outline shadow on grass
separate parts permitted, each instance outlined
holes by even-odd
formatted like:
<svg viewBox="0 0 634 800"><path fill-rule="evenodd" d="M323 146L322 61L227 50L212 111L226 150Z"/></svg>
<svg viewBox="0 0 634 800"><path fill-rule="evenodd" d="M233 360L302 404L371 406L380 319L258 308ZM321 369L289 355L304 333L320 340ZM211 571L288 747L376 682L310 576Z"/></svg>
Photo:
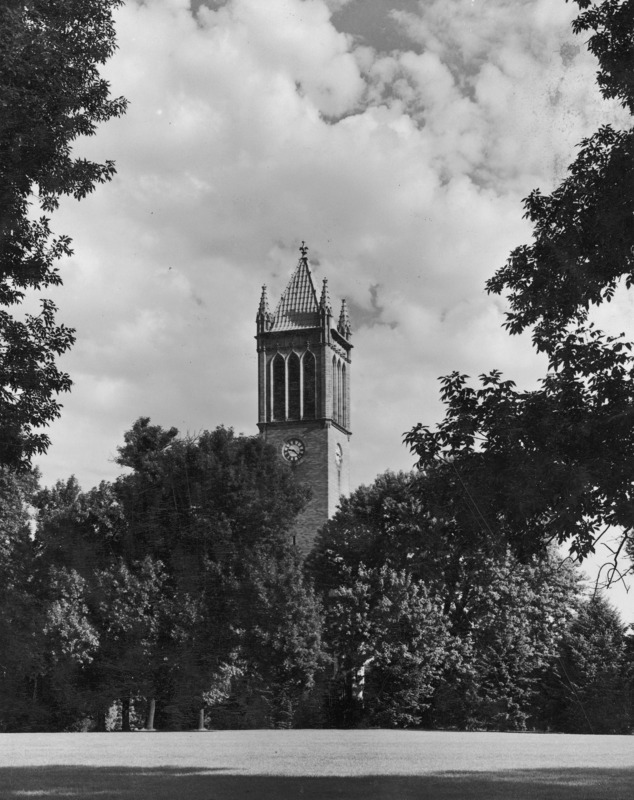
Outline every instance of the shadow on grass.
<svg viewBox="0 0 634 800"><path fill-rule="evenodd" d="M490 772L445 772L426 775L337 777L250 775L232 774L229 769L151 768L48 766L46 767L0 768L0 799L9 800L24 798L54 798L58 800L74 800L94 797L103 800L173 800L177 798L192 800L326 800L333 798L352 800L421 800L426 797L435 800L558 800L630 800L634 795L634 768L614 769L558 769L514 770Z"/></svg>

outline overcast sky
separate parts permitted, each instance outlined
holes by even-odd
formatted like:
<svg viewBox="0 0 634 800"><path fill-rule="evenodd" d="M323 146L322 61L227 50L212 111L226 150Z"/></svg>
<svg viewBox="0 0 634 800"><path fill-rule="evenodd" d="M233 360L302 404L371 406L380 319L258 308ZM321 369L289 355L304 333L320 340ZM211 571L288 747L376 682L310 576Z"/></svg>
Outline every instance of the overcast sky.
<svg viewBox="0 0 634 800"><path fill-rule="evenodd" d="M504 299L486 296L483 285L515 246L530 240L530 229L522 217L522 198L537 186L547 193L561 180L581 138L619 113L601 99L594 83L596 64L569 26L577 6L558 0L269 0L129 0L116 16L119 51L104 70L114 93L130 99L128 115L103 126L95 138L79 144L77 152L100 160L114 158L119 172L113 182L79 204L69 199L54 218L54 229L74 238L75 258L63 265L64 287L54 293L62 321L77 329L77 344L62 363L74 381L72 394L63 398L63 417L50 428L54 446L39 463L45 485L74 473L85 489L119 474L113 458L125 432L139 415L192 434L223 423L249 435L257 431L255 316L262 284L267 283L273 306L297 263L299 243L305 239L316 284L328 276L334 306L347 297L353 322L352 407L352 484L367 483L385 469L410 469L413 460L401 442L403 433L419 421L430 425L440 418L437 377L458 369L474 376L497 367L522 386L531 386L544 366L531 350L529 338L510 338L503 330ZM625 328L632 301L622 297L610 310L612 324Z"/></svg>

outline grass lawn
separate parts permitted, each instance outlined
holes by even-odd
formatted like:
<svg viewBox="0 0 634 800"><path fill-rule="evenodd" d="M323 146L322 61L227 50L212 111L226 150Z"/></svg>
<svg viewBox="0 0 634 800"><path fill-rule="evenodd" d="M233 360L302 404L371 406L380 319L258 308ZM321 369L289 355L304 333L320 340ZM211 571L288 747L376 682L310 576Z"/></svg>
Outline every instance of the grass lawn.
<svg viewBox="0 0 634 800"><path fill-rule="evenodd" d="M0 734L0 799L32 798L90 798L144 800L322 800L341 798L348 800L449 800L498 800L632 800L634 796L634 737L442 732L305 730L301 731L231 731L198 733Z"/></svg>

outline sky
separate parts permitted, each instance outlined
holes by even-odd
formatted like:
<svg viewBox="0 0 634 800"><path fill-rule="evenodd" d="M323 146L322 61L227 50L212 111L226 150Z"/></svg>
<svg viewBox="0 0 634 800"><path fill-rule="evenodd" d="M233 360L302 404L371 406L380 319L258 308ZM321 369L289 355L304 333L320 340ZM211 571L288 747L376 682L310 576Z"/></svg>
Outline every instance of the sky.
<svg viewBox="0 0 634 800"><path fill-rule="evenodd" d="M530 241L531 229L523 218L522 200L534 187L548 193L564 177L580 140L606 121L619 121L619 109L601 99L595 84L596 63L569 27L577 6L560 0L189 0L130 0L116 14L118 52L102 70L115 95L124 95L131 103L126 116L102 125L95 137L77 142L77 155L117 161L117 177L80 203L67 199L53 218L53 229L73 237L75 255L60 267L65 285L52 293L62 322L77 329L77 344L60 362L75 384L50 432L54 444L38 463L45 486L74 473L85 490L120 473L113 459L126 431L140 415L189 435L224 424L246 434L257 433L257 376L254 320L263 283L274 306L298 261L300 243L305 239L316 286L327 276L334 308L346 297L352 316L352 486L370 482L385 469L411 469L414 460L402 443L402 434L419 422L432 425L441 418L438 378L457 369L474 377L497 367L523 387L533 386L545 365L531 349L529 336L511 337L503 330L505 298L487 296L483 285L516 246ZM604 315L607 325L627 330L633 302L622 294Z"/></svg>

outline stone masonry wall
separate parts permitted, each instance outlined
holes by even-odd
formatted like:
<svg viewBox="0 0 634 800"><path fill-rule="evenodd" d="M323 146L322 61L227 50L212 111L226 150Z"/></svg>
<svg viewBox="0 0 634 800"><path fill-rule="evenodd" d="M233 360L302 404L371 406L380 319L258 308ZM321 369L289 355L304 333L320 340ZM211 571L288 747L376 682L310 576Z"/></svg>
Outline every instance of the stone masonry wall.
<svg viewBox="0 0 634 800"><path fill-rule="evenodd" d="M320 422L303 422L291 423L287 422L280 426L268 425L264 432L265 439L276 448L281 459L283 443L289 438L298 437L305 443L305 455L293 468L298 480L309 485L312 491L312 498L298 518L293 531L296 546L304 557L312 548L317 533L334 512L338 504L340 494L347 494L349 490L349 436L334 426ZM335 452L337 444L341 444L343 455L341 466L337 466Z"/></svg>

